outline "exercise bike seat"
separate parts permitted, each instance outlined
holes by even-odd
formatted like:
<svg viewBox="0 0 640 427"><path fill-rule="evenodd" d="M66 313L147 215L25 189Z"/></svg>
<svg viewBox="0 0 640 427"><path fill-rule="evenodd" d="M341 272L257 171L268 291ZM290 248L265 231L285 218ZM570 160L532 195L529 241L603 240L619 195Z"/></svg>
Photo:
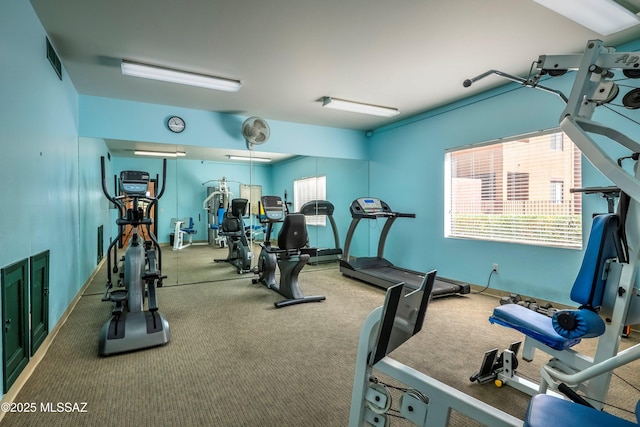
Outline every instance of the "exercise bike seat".
<svg viewBox="0 0 640 427"><path fill-rule="evenodd" d="M622 419L610 414L570 401L544 394L540 394L533 397L529 405L524 421L523 427L598 427L602 426L613 427L637 427L638 424ZM636 415L638 411L638 407L636 407Z"/></svg>
<svg viewBox="0 0 640 427"><path fill-rule="evenodd" d="M226 215L222 223L222 232L228 235L232 235L239 234L243 231L243 227L240 219L236 217L230 215Z"/></svg>
<svg viewBox="0 0 640 427"><path fill-rule="evenodd" d="M294 213L286 216L278 236L278 248L288 254L292 254L296 255L300 253L302 248L306 246L308 238L305 215L298 213Z"/></svg>
<svg viewBox="0 0 640 427"><path fill-rule="evenodd" d="M242 219L246 212L248 201L247 199L233 199L231 202L231 209L227 211L222 221L222 233L232 237L238 237L245 234L245 229L243 219Z"/></svg>

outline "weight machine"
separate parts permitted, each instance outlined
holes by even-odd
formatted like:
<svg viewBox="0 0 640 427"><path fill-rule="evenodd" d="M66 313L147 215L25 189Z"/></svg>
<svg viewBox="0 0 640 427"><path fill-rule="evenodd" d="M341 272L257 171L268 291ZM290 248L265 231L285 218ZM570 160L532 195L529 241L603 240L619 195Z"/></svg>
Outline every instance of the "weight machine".
<svg viewBox="0 0 640 427"><path fill-rule="evenodd" d="M207 187L208 194L203 203L203 208L207 213L207 220L208 240L209 244L215 244L222 248L226 247L226 237L219 235L222 228L222 224L226 212L229 208L231 199L233 199L233 194L229 189L227 178L225 177L218 181L218 187ZM214 179L201 184L204 185L212 182L216 182Z"/></svg>
<svg viewBox="0 0 640 427"><path fill-rule="evenodd" d="M116 223L120 226L131 225L133 232L121 264L118 285L121 289L113 290L112 273L119 273L117 264L112 268L112 253L114 261L117 257L116 243L120 240L124 227L119 227L120 231L107 250L107 282L103 301L113 302L112 317L102 328L99 340L99 353L104 356L166 344L170 339L169 323L158 311L156 295L156 287L161 287L164 277L161 272L162 259L160 246L150 227L153 221L150 214L164 193L166 177L166 158L163 162L162 184L160 192L154 197L148 196L149 173L139 171L121 171L119 181L122 195L113 197L107 189L104 157L101 157L102 190L106 198L119 208L119 217ZM139 226L146 226L150 240L143 242L138 232Z"/></svg>
<svg viewBox="0 0 640 427"><path fill-rule="evenodd" d="M591 404L601 408L606 397L612 372L603 370L597 377L577 380L565 377L590 370L597 366L606 366L623 353L640 359L640 345L618 353L619 344L625 325L638 323L640 319L640 305L636 283L640 238L639 220L640 182L636 163L633 175L627 172L620 161L613 160L602 147L603 142L612 141L631 151L630 157L637 161L640 144L620 132L591 120L596 108L608 104L618 96L619 90L614 71L622 71L623 75L631 79L640 77L640 58L637 53L616 53L614 48L605 47L600 40L590 40L582 55L542 55L535 64L539 71L534 77L526 79L509 78L531 88L539 88L559 95L567 104L561 116L560 126L593 165L612 181L625 198L625 210L616 216L620 222L622 233L619 238L626 240L626 253L620 254L611 253L606 261L606 278L596 292L598 304L590 307L591 301L582 300L581 290L576 291L577 280L571 297L583 306L570 313L563 310L553 314L553 328L547 329L551 322L545 321L542 334L531 332L541 318L522 312L511 304L496 308L491 319L497 323L518 329L526 335L523 345L523 360L531 360L536 349L551 355L553 359L542 368L540 383L534 383L519 377L512 364L516 355L506 350L503 356L507 362L497 378L502 382L532 395L556 391L561 384L567 384L574 390L582 392ZM538 85L542 76L557 77L570 70L577 70L574 86L568 98L557 91ZM571 349L580 339L594 336L599 338L594 357L583 355ZM630 110L640 108L640 89L635 88L623 97L621 105ZM603 327L597 324L597 334L591 328L599 322L588 311L611 320ZM465 82L464 86L495 72L491 71ZM585 252L584 269L588 260ZM561 343L556 347L549 341ZM590 263L602 262L593 258ZM608 198L614 197L608 192Z"/></svg>
<svg viewBox="0 0 640 427"><path fill-rule="evenodd" d="M172 223L174 230L173 236L174 238L172 249L175 250L180 250L193 245L193 235L198 233L194 226L193 218L189 217L188 219L184 219L180 220L176 219L172 219ZM188 239L185 243L185 236L188 236Z"/></svg>
<svg viewBox="0 0 640 427"><path fill-rule="evenodd" d="M548 426L552 416L554 425L600 426L605 425L636 425L598 411L576 409L575 403L564 400L566 396L578 402L599 406L605 401L613 369L640 358L640 343L618 352L621 334L625 325L640 323L640 291L636 286L637 269L640 255L640 171L636 162L633 173L629 173L603 149L604 143L612 141L629 150L631 158L638 159L640 144L623 133L591 120L596 108L611 102L619 93L614 71L621 71L627 78L640 78L640 55L634 52L616 53L613 48L605 47L600 40L589 40L582 55L542 55L534 64L538 71L534 77L523 78L492 70L464 82L465 87L492 74L559 96L567 104L560 118L560 126L593 165L608 178L628 199L628 205L622 213L604 215L603 222L618 221L622 226L623 254L610 248L617 237L605 236L613 229L613 225L594 224L593 230L601 226L606 232L600 236L609 248L609 252L590 260L586 259L588 254L599 253L586 248L584 265L590 266L601 299L584 303L580 300L585 295L576 295L583 306L576 310L560 310L538 329L534 327L544 315L514 304L497 307L492 317L525 333L524 349L525 359L531 358L535 350L543 351L553 357L542 367L539 385L517 380L515 356L520 344L514 344L502 354L500 361L506 382L534 396L524 421L519 420L385 356L390 350L381 351L379 341L393 335L384 328L410 326L406 319L393 314L391 308L410 303L388 302L401 297L390 295L396 287L389 288L384 308L375 309L366 320L360 337L350 415L350 426L388 426L388 394L375 383L374 369L409 386L401 401L401 415L418 425L439 426L448 425L450 412L454 409L489 426ZM556 89L540 85L542 76L558 77L570 70L576 70L576 76L569 98ZM593 358L570 350L581 338L598 337L598 346ZM622 98L622 106L631 110L640 108L640 88L634 88ZM412 333L400 335L405 340L420 329L412 327ZM420 319L421 311L413 304L412 312ZM554 341L560 345L559 350L551 347ZM606 317L609 323L605 323L599 316ZM544 394L555 394L559 399Z"/></svg>
<svg viewBox="0 0 640 427"><path fill-rule="evenodd" d="M392 397L386 385L379 381L376 372L399 381L405 386L400 401L399 415L417 425L430 427L448 425L451 410L455 410L492 427L517 427L523 425L522 421L487 404L455 389L389 357L388 354L397 348L422 329L427 307L431 297L436 275L435 270L425 274L423 281L418 289L403 283L396 284L387 289L384 305L372 311L366 319L361 330L358 347L353 388L349 423L349 427L362 427L366 426L385 427L390 425L390 417L388 413L392 405Z"/></svg>

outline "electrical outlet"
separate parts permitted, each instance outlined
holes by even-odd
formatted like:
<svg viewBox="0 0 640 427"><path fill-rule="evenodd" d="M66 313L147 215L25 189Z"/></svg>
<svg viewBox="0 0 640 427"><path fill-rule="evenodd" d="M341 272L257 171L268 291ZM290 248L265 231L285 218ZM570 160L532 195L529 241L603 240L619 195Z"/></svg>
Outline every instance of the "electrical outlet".
<svg viewBox="0 0 640 427"><path fill-rule="evenodd" d="M493 263L492 271L498 273L498 265L497 263Z"/></svg>

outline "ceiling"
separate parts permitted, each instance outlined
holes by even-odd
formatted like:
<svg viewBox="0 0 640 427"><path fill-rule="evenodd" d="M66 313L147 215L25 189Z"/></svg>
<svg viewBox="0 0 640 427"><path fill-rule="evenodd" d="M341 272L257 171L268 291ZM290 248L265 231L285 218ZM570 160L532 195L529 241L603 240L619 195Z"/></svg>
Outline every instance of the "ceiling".
<svg viewBox="0 0 640 427"><path fill-rule="evenodd" d="M588 39L600 39L613 46L640 37L640 25L608 37L603 37L529 0L227 0L120 0L98 1L76 0L30 0L77 91L82 94L251 116L259 116L266 119L361 130L375 129L504 83L497 77L491 77L464 89L462 81L491 69L524 76L540 54L581 54ZM242 88L236 94L124 76L120 73L120 63L123 59L241 80ZM401 114L391 118L380 118L322 108L320 100L323 95L398 108Z"/></svg>

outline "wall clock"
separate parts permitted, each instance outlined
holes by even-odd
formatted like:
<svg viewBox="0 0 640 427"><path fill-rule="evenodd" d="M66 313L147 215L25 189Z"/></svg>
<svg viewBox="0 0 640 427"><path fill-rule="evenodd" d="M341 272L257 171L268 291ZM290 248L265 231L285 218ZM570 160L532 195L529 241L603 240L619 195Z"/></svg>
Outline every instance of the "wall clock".
<svg viewBox="0 0 640 427"><path fill-rule="evenodd" d="M186 125L184 120L180 117L176 116L171 116L167 121L167 126L172 132L179 133L185 130Z"/></svg>

